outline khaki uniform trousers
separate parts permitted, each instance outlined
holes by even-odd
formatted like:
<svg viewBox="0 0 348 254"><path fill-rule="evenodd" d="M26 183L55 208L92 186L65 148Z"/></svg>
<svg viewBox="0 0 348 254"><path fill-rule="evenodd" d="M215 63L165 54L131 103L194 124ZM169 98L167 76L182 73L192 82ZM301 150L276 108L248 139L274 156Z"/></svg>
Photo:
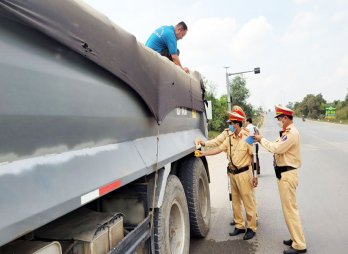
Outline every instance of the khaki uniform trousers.
<svg viewBox="0 0 348 254"><path fill-rule="evenodd" d="M257 207L256 196L255 192L255 188L252 188L253 192L253 198L255 206L256 214L256 221L258 220ZM231 178L233 174L229 173L228 173L230 184L230 192L232 196L232 184L231 180L232 182ZM232 215L232 217L235 222L235 218L233 212L233 205L231 201Z"/></svg>
<svg viewBox="0 0 348 254"><path fill-rule="evenodd" d="M280 196L283 213L291 238L293 241L292 247L299 250L306 249L306 245L301 223L300 217L297 204L296 197L296 191L298 184L298 174L297 169L281 173L281 178L278 182L278 185Z"/></svg>
<svg viewBox="0 0 348 254"><path fill-rule="evenodd" d="M232 207L234 216L235 224L235 228L242 229L246 227L245 222L243 215L242 208L242 201L246 212L247 223L247 227L251 229L255 232L257 228L256 225L256 208L254 199L255 197L252 186L252 178L251 172L250 170L234 175L229 173L231 185L232 199Z"/></svg>

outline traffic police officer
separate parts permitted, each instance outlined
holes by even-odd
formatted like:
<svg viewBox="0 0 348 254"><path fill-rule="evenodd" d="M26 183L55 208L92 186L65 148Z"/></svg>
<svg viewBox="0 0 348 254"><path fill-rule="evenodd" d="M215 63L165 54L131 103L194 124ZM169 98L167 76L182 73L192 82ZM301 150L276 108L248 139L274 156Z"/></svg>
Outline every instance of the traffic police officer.
<svg viewBox="0 0 348 254"><path fill-rule="evenodd" d="M233 134L232 131L219 147L208 151L199 151L199 157L213 155L217 154L223 151L226 152L229 159L229 169L231 174L232 198L232 206L236 224L235 229L230 235L235 236L242 233L245 233L243 240L249 240L255 236L256 228L256 208L254 200L253 187L256 187L257 182L252 173L252 146L245 141L249 133L241 128L244 117L236 112L231 112L229 118L234 127ZM245 208L248 228L245 231L245 222L242 211L242 201Z"/></svg>
<svg viewBox="0 0 348 254"><path fill-rule="evenodd" d="M207 141L199 140L198 141L199 144L205 147L219 147L228 136L233 132L234 132L234 128L233 125L230 124L229 128L224 129L220 134L213 139ZM242 108L236 105L232 107L232 111L230 112L226 112L229 114L233 112L235 112L239 114L244 117L246 116ZM230 184L230 193L232 193L231 176L231 175L228 170L228 172L227 173L229 178ZM233 219L231 223L230 221L230 225L235 225L235 219L233 215ZM230 118L227 122L231 122ZM228 155L227 158L228 160ZM233 211L233 206L232 209Z"/></svg>
<svg viewBox="0 0 348 254"><path fill-rule="evenodd" d="M276 175L278 179L278 185L283 213L291 238L290 240L284 240L283 243L291 247L283 252L286 254L306 253L306 246L296 199L296 191L298 184L298 174L297 169L301 166L300 147L300 139L299 132L293 124L293 111L287 107L275 106L276 118L277 118L282 128L281 135L275 142L271 142L259 135L255 135L255 140L259 142L265 149L274 154Z"/></svg>

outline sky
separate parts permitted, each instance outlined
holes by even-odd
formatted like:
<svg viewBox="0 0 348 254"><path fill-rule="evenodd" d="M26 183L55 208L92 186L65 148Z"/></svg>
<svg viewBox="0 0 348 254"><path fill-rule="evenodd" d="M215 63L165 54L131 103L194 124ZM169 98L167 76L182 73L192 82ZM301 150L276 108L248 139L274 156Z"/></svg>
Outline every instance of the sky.
<svg viewBox="0 0 348 254"><path fill-rule="evenodd" d="M250 92L249 103L256 107L261 106L265 109L273 109L275 104L285 105L289 102L300 102L308 94L322 94L325 100L332 102L336 100L344 100L348 92L348 0L265 0L261 1L249 0L179 0L175 1L161 0L149 0L145 1L137 0L124 1L106 0L82 0L105 15L117 25L136 36L137 40L144 43L155 29L164 25L174 25L181 21L185 22L188 27L187 35L178 42L181 63L190 69L199 71L215 88L216 96L226 95L226 71L225 67L229 67L228 72L233 73L252 70L256 67L260 67L261 74L248 73L243 74Z"/></svg>

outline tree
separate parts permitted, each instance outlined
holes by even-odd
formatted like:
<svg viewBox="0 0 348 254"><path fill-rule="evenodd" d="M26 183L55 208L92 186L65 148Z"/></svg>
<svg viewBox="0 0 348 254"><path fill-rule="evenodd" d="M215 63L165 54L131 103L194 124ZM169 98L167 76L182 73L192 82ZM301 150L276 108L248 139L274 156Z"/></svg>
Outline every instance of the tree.
<svg viewBox="0 0 348 254"><path fill-rule="evenodd" d="M344 101L340 101L338 104L336 108L336 119L339 120L347 120L348 118L348 94L347 94Z"/></svg>
<svg viewBox="0 0 348 254"><path fill-rule="evenodd" d="M203 77L203 82L206 90L205 97L206 100L210 100L212 103L212 111L213 119L209 121L208 126L209 130L221 132L227 127L226 119L227 121L227 95L223 95L218 99L215 92L217 87L211 82L204 78ZM248 117L253 116L253 112L259 114L263 111L261 107L257 110L253 111L252 105L246 102L250 95L249 91L246 87L246 82L244 78L237 76L239 77L235 77L231 83L232 101L232 105L237 105L242 107Z"/></svg>
<svg viewBox="0 0 348 254"><path fill-rule="evenodd" d="M345 101L343 102L343 106L348 106L348 92L345 98Z"/></svg>
<svg viewBox="0 0 348 254"><path fill-rule="evenodd" d="M219 132L226 128L226 122L227 100L227 96L225 95L220 97L220 99L217 99L215 93L216 89L215 85L211 82L204 78L203 77L203 82L206 89L205 99L211 101L212 103L212 111L213 119L209 120L208 127L209 130L217 131Z"/></svg>
<svg viewBox="0 0 348 254"><path fill-rule="evenodd" d="M222 95L219 100L216 100L215 106L215 110L213 107L213 116L214 118L211 124L211 130L219 131L220 132L224 130L226 128L227 124L226 125L227 116L226 111L227 113L227 97L226 95Z"/></svg>
<svg viewBox="0 0 348 254"><path fill-rule="evenodd" d="M213 101L211 100L215 99L216 88L214 84L206 79L205 77L202 78L206 93L205 91L205 99L209 101Z"/></svg>
<svg viewBox="0 0 348 254"><path fill-rule="evenodd" d="M240 76L236 76L232 81L232 83L230 87L231 91L232 99L231 101L232 105L237 105L243 108L247 116L251 116L252 114L253 109L252 105L248 104L246 100L249 98L250 94L249 90L246 86L246 80L242 77Z"/></svg>
<svg viewBox="0 0 348 254"><path fill-rule="evenodd" d="M308 117L317 119L318 118L322 118L325 114L325 112L326 102L323 97L322 94L315 95L311 94L304 96L303 102L299 104L295 103L295 113L298 115L303 115L308 116Z"/></svg>
<svg viewBox="0 0 348 254"><path fill-rule="evenodd" d="M303 98L302 102L295 102L293 108L295 112L295 115L299 116L304 115L310 118L318 119L320 118L324 118L325 114L326 108L332 106L336 108L336 120L348 120L348 93L346 96L344 101L335 100L331 103L327 103L325 99L323 98L322 94L315 95L309 94Z"/></svg>

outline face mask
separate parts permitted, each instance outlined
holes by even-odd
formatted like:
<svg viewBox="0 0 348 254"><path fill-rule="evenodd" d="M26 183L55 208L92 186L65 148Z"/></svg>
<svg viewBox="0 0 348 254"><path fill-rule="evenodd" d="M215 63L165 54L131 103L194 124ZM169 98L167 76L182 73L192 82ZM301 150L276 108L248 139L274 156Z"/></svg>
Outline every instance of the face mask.
<svg viewBox="0 0 348 254"><path fill-rule="evenodd" d="M234 133L235 129L233 125L229 125L229 129L232 133L233 131Z"/></svg>

